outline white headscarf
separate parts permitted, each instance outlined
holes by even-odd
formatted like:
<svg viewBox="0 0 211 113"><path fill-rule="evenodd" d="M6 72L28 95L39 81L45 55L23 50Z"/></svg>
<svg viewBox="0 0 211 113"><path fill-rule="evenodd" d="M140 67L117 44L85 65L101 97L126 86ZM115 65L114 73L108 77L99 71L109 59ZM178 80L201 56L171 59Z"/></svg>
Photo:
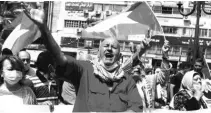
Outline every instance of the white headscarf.
<svg viewBox="0 0 211 113"><path fill-rule="evenodd" d="M186 90L191 97L192 97L193 93L192 95L192 90L191 90L193 87L193 77L195 73L198 73L194 71L190 71L186 73L185 72L185 76L184 74L182 81L181 82L180 90ZM171 101L169 105L171 108L174 108L174 98L176 94L175 94L171 100Z"/></svg>
<svg viewBox="0 0 211 113"><path fill-rule="evenodd" d="M193 87L193 77L195 73L198 73L194 71L190 71L186 73L183 77L182 82L181 80L181 85L180 90L191 90Z"/></svg>

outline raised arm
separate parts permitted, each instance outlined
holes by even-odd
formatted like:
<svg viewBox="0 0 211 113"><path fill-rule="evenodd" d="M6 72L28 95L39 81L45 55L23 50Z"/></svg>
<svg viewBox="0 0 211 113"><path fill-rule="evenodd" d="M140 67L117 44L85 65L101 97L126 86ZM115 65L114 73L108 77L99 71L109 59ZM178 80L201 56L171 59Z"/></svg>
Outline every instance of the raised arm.
<svg viewBox="0 0 211 113"><path fill-rule="evenodd" d="M51 34L51 33L47 27L47 26L44 20L45 20L45 16L44 11L36 9L32 9L30 12L30 13L25 12L28 17L37 25L42 35L42 38L44 38L44 44L48 51L50 51L54 58L55 58L57 66L56 72L57 78L71 83L75 86L77 92L80 84L80 80L82 76L84 67L83 64L82 64L74 58L70 56L65 56Z"/></svg>
<svg viewBox="0 0 211 113"><path fill-rule="evenodd" d="M43 38L44 36L44 42L45 46L47 49L47 50L51 52L54 57L55 55L55 59L58 65L63 66L65 65L67 61L66 62L66 58L61 50L59 46L54 39L51 34L49 30L46 25L45 23L44 25L39 27L42 35Z"/></svg>
<svg viewBox="0 0 211 113"><path fill-rule="evenodd" d="M139 61L142 56L151 46L150 45L152 34L152 30L148 30L144 40L142 41L141 42L141 43L136 47L137 49L136 53L132 56L133 64L134 65L136 65L135 62Z"/></svg>
<svg viewBox="0 0 211 113"><path fill-rule="evenodd" d="M140 59L142 56L146 51L146 50L150 48L150 43L152 34L151 32L153 31L149 30L148 31L146 35L146 38L145 39L141 41L139 45L137 45L135 53L127 60L122 65L123 70L129 72L131 71L132 67L136 66L140 61Z"/></svg>
<svg viewBox="0 0 211 113"><path fill-rule="evenodd" d="M170 74L170 70L172 66L168 59L169 59L168 54L169 48L170 50L169 42L166 40L164 43L163 47L162 48L162 60L160 68L162 70L158 73L156 73L156 82L161 83L161 84L165 83L169 81Z"/></svg>
<svg viewBox="0 0 211 113"><path fill-rule="evenodd" d="M169 43L169 41L165 40L164 44L162 48L162 58L161 69L170 69L171 68L171 64L169 62L169 58L168 53L170 48Z"/></svg>
<svg viewBox="0 0 211 113"><path fill-rule="evenodd" d="M38 27L41 33L42 37L43 39L44 37L44 44L48 51L49 50L53 55L54 57L55 55L55 59L58 65L63 66L65 65L67 61L66 62L66 58L62 52L59 46L56 42L51 34L51 32L49 30L45 21L45 14L43 10L33 9L32 10L31 8L30 13L29 12L25 12L25 13Z"/></svg>

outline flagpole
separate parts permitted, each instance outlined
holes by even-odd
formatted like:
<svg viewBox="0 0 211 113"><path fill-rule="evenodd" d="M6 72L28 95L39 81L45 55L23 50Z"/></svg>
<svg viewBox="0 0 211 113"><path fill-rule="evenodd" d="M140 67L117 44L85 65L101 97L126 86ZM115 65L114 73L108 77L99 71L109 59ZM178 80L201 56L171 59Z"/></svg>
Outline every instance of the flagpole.
<svg viewBox="0 0 211 113"><path fill-rule="evenodd" d="M193 8L189 13L185 13L183 12L183 8L182 6L183 4L180 0L177 5L178 5L178 9L181 15L186 16L188 16L192 14L196 11L196 18L195 33L195 37L193 46L192 46L194 50L193 51L193 61L194 63L196 59L200 57L200 52L199 48L200 48L199 42L200 28L199 24L202 11L206 14L211 15L211 12L206 11L205 8L208 3L204 1L194 1L193 4Z"/></svg>

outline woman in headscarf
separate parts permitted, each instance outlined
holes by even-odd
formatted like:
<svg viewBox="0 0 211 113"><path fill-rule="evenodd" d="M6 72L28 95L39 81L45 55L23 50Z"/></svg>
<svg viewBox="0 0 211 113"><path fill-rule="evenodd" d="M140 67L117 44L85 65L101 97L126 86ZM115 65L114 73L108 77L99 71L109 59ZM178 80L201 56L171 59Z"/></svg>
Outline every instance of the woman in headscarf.
<svg viewBox="0 0 211 113"><path fill-rule="evenodd" d="M174 95L170 104L170 107L175 110L186 111L196 110L203 109L207 108L207 106L204 100L202 99L203 95L202 85L201 78L202 80L202 75L194 71L189 71L191 72L187 72L184 76L181 83L180 91Z"/></svg>

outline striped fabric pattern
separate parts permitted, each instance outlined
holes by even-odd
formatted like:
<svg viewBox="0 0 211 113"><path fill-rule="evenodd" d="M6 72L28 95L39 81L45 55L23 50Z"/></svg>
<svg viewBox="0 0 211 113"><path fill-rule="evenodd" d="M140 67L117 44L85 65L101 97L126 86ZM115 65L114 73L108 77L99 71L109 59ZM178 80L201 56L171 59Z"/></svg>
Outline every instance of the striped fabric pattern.
<svg viewBox="0 0 211 113"><path fill-rule="evenodd" d="M42 83L40 79L36 76L32 77L31 76L27 76L25 77L29 79L33 82L35 90L36 99L38 103L38 104L42 104L41 103L49 100L54 104L58 104L58 98L56 89L57 89L56 83L53 82L51 85L51 92L49 93L48 83Z"/></svg>

